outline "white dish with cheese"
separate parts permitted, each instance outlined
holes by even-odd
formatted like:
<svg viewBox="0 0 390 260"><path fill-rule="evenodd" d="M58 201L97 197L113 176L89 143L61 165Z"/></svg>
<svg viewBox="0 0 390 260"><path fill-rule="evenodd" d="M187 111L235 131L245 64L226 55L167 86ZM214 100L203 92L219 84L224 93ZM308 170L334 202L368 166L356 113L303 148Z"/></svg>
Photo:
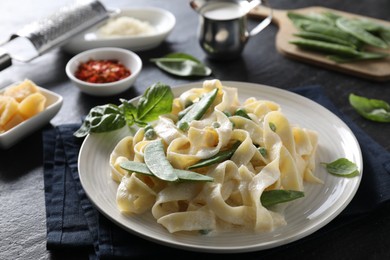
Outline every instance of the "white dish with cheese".
<svg viewBox="0 0 390 260"><path fill-rule="evenodd" d="M74 54L94 48L103 47L115 47L128 49L134 51L142 51L152 49L160 45L166 39L173 29L176 23L176 18L172 13L164 9L155 7L140 7L138 8L126 8L120 9L118 13L105 22L88 30L83 34L77 36L70 40L63 48L67 52Z"/></svg>

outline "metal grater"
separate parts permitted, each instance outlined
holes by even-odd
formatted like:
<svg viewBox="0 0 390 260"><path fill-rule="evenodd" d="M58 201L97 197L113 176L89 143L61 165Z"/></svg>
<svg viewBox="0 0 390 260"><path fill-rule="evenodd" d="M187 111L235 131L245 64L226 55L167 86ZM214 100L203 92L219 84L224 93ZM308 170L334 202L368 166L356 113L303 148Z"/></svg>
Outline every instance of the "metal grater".
<svg viewBox="0 0 390 260"><path fill-rule="evenodd" d="M54 48L62 45L74 36L109 18L109 13L103 5L103 4L98 1L92 0L78 0L72 4L61 8L56 12L45 18L27 25L15 34L11 35L10 40L3 44L9 44L16 39L20 37L26 38L34 47L37 53L36 56L24 60L19 58L20 61L26 62ZM11 55L3 51L0 55L0 70L1 70L11 65Z"/></svg>

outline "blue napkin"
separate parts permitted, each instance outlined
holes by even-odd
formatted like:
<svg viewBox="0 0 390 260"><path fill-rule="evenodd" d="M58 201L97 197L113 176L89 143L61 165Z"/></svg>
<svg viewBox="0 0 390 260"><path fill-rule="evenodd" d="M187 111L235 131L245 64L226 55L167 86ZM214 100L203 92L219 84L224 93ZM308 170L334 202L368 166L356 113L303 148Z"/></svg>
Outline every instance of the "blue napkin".
<svg viewBox="0 0 390 260"><path fill-rule="evenodd" d="M44 174L47 227L47 249L52 250L72 249L76 251L86 251L92 259L134 258L163 257L180 257L193 256L197 253L160 245L131 234L116 225L96 210L87 197L80 183L77 166L78 153L83 140L74 137L73 133L79 128L80 124L69 124L55 127L44 131L43 135L44 153ZM363 154L364 170L362 181L356 195L344 211L333 221L323 228L311 235L294 243L302 243L314 237L321 235L369 213L390 198L390 153L378 144L348 118L339 112L332 102L328 99L320 86L310 86L294 89L294 92L313 100L330 110L342 119L351 129L357 138ZM247 253L247 256L260 257L270 256L279 249L290 245L262 251Z"/></svg>

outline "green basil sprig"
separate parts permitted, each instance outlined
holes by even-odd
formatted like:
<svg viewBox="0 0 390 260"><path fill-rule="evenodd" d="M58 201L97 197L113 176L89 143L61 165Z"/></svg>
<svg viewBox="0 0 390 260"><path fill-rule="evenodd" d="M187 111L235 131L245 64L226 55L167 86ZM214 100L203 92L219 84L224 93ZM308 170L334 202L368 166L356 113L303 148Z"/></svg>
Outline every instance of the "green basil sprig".
<svg viewBox="0 0 390 260"><path fill-rule="evenodd" d="M390 122L390 104L382 100L374 99L369 99L365 97L359 96L352 93L349 96L349 101L351 105L360 115L369 120L377 122Z"/></svg>
<svg viewBox="0 0 390 260"><path fill-rule="evenodd" d="M158 82L149 87L141 97L137 105L132 104L129 100L120 99L121 105L119 106L112 104L103 105L92 108L84 120L81 126L73 135L76 137L84 137L90 133L99 133L113 131L124 127L126 124L130 126L134 124L134 123L140 126L146 126L147 123L157 119L159 115L170 113L172 109L172 104L174 96L170 86Z"/></svg>
<svg viewBox="0 0 390 260"><path fill-rule="evenodd" d="M205 65L200 61L194 57L188 54L184 53L172 53L163 57L151 59L150 61L154 62L159 68L169 73L174 75L183 77L194 76L207 76L211 75L212 71L210 68Z"/></svg>
<svg viewBox="0 0 390 260"><path fill-rule="evenodd" d="M360 173L358 169L356 164L352 162L345 158L341 158L329 163L320 163L325 166L327 171L331 174L336 175L334 176L346 177L351 178L356 176Z"/></svg>

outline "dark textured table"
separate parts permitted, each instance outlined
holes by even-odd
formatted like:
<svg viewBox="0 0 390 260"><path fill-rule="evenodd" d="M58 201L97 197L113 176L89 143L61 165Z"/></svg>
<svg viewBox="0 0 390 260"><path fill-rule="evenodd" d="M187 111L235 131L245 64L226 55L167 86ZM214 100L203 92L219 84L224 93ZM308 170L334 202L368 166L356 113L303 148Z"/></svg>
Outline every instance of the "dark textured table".
<svg viewBox="0 0 390 260"><path fill-rule="evenodd" d="M319 84L325 88L327 94L336 106L374 139L390 151L390 124L376 123L368 121L359 116L348 103L348 96L350 92L373 98L379 98L390 102L390 82L374 82L315 67L286 58L277 52L275 45L276 26L272 24L259 34L251 39L240 59L230 62L215 62L208 60L198 44L196 34L198 19L186 0L135 0L131 1L119 0L101 1L108 7L158 6L170 10L176 17L177 23L172 33L162 45L150 51L138 52L144 63L143 69L133 88L119 96L126 98L132 98L142 93L149 86L158 81L174 86L204 79L186 79L171 76L159 70L148 59L155 57L159 57L171 52L186 52L202 60L213 69L214 73L210 78L257 83L285 89L306 85ZM69 252L65 255L47 251L43 176L41 129L7 150L0 150L0 259L51 259L86 258L76 252ZM390 204L387 203L369 215L333 231L328 232L326 236L320 236L303 243L294 243L271 256L277 258L286 259L387 259L390 255ZM50 124L77 123L93 106L110 102L117 103L119 97L99 98L82 94L68 79L65 74L65 64L72 56L57 49L38 58L28 64L16 63L0 73L0 86L5 86L12 82L28 78L40 85L63 96L64 100L63 107ZM52 1L38 0L34 1L20 0L2 1L0 11L0 37L2 41L25 24L47 15L64 5L71 3L71 0ZM390 0L380 0L341 1L335 0L322 1L317 0L274 0L270 3L274 8L287 9L318 5L390 21Z"/></svg>

